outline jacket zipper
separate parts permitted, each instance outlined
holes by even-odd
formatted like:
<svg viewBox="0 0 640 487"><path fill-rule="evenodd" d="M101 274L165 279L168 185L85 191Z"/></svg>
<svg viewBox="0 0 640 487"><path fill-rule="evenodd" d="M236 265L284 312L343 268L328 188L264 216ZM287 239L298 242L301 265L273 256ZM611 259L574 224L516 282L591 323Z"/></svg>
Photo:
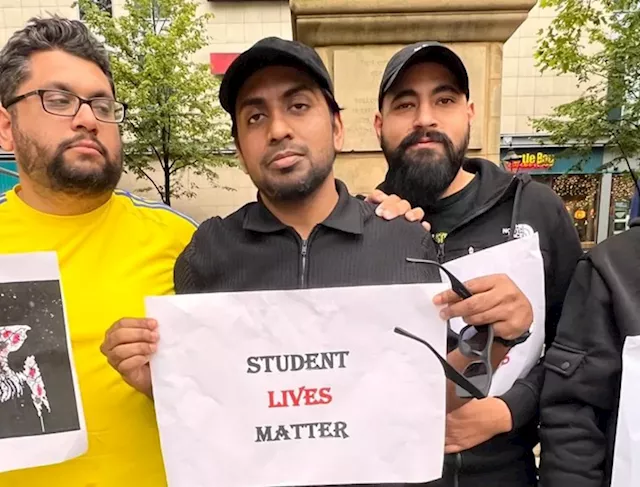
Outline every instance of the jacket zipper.
<svg viewBox="0 0 640 487"><path fill-rule="evenodd" d="M442 242L437 244L437 260L440 264L444 263L445 251L445 245L444 241Z"/></svg>
<svg viewBox="0 0 640 487"><path fill-rule="evenodd" d="M300 288L306 288L308 285L307 273L308 263L309 258L308 255L309 246L311 241L318 229L317 225L311 232L306 240L302 240L296 232L295 234L301 244L300 251L301 260L301 264L300 269L301 269L300 278Z"/></svg>
<svg viewBox="0 0 640 487"><path fill-rule="evenodd" d="M302 240L301 253L301 263L300 286L301 288L305 288L305 280L306 272L307 256L308 240Z"/></svg>

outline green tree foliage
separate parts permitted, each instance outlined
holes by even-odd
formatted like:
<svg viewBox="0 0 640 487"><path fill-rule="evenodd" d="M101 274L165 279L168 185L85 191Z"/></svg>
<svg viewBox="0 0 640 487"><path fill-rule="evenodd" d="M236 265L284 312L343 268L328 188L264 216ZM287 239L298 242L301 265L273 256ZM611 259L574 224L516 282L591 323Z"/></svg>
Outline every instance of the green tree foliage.
<svg viewBox="0 0 640 487"><path fill-rule="evenodd" d="M543 70L573 74L578 80L581 97L572 102L558 106L550 116L533 121L536 131L549 133L553 142L571 147L570 151L585 156L590 152L593 144L604 141L615 151L616 157L612 163L627 161L640 156L640 0L541 0L540 5L544 8L555 8L557 14L547 29L540 31L536 55L539 67Z"/></svg>
<svg viewBox="0 0 640 487"><path fill-rule="evenodd" d="M230 132L227 118L217 102L218 81L209 71L209 65L193 62L194 55L207 45L206 32L207 15L198 15L197 10L198 3L192 0L125 0L124 15L113 17L95 5L94 0L79 0L78 5L88 26L109 48L118 98L129 105L127 121L123 127L125 167L140 179L146 179L168 205L174 197L194 197L195 184L184 183L183 172L204 176L215 186L217 177L216 166L233 164L233 158L222 156L220 151L230 145Z"/></svg>

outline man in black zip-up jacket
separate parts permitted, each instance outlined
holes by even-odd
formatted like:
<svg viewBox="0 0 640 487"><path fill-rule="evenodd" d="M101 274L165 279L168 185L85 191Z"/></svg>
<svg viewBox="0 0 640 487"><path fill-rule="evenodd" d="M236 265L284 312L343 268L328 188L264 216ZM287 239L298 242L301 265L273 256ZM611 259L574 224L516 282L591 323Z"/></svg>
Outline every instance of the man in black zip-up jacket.
<svg viewBox="0 0 640 487"><path fill-rule="evenodd" d="M626 337L640 335L640 219L635 219L628 231L609 238L594 248L579 261L568 292L555 340L545 359L546 372L541 397L541 426L540 431L542 447L540 479L542 487L606 487L610 485L620 392L622 348Z"/></svg>
<svg viewBox="0 0 640 487"><path fill-rule="evenodd" d="M401 218L389 222L375 215L375 206L350 195L345 185L335 179L332 170L336 153L342 142L342 124L328 73L315 50L298 43L270 38L259 42L235 60L225 74L220 91L221 104L232 116L238 156L258 190L258 201L246 205L226 218L212 218L202 223L190 243L175 263L174 280L176 293L297 289L301 288L441 282L437 267L407 262L406 257L436 260L435 244L419 222L410 223ZM130 385L141 391L151 391L149 358L162 331L162 323L158 323L157 334L147 329L147 320L122 319L107 332L102 349L112 365ZM503 339L519 336L530 326L524 319L526 326L505 323L494 326L494 333ZM505 353L506 347L494 342L493 356ZM451 353L463 361L472 361L457 350ZM523 296L525 315L531 312L529 303Z"/></svg>
<svg viewBox="0 0 640 487"><path fill-rule="evenodd" d="M174 275L175 291L180 294L203 292L298 289L302 288L440 282L439 273L433 267L406 262L407 256L436 260L435 244L419 223L409 223L401 219L387 221L375 215L375 207L350 195L345 185L335 179L332 170L336 152L342 143L342 124L328 73L314 49L294 42L268 37L237 58L225 74L220 91L221 104L232 116L235 140L240 158L258 190L258 201L246 205L226 218L211 218L202 224L176 263ZM128 383L142 390L150 390L148 334L140 334L143 320L125 319L116 324L107 334L103 348L111 364L122 373ZM530 324L531 306L521 294L516 312L524 317L520 320L494 324L495 336L505 339L521 336ZM454 366L459 369L471 360L456 350L449 353L458 359ZM508 350L502 344L494 342L493 357ZM480 294L468 300L484 299ZM141 343L130 343L135 336Z"/></svg>
<svg viewBox="0 0 640 487"><path fill-rule="evenodd" d="M405 47L389 61L382 78L375 127L390 169L378 189L387 194L397 195L424 209L439 249L439 260L445 262L538 231L544 264L546 308L545 343L547 347L552 343L567 288L577 261L582 253L577 233L561 200L549 187L533 181L527 174L510 174L489 161L477 158L465 158L475 106L469 100L469 87L466 69L458 56L442 44L426 42ZM450 413L447 420L447 455L444 476L433 486L444 487L500 486L527 487L537 485L537 473L532 449L537 442L538 404L544 374L542 365L538 364L501 397L473 401ZM455 314L468 320L469 309Z"/></svg>

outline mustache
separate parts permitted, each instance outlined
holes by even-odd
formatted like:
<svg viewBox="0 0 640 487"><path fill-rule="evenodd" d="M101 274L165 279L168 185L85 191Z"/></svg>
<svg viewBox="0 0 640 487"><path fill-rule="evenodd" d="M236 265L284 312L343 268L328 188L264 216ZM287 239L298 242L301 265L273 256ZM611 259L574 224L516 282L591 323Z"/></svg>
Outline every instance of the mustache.
<svg viewBox="0 0 640 487"><path fill-rule="evenodd" d="M58 147L56 153L61 154L75 144L81 141L90 141L97 145L102 155L107 159L109 155L107 148L93 135L89 134L79 134L79 135L67 140L62 142Z"/></svg>
<svg viewBox="0 0 640 487"><path fill-rule="evenodd" d="M270 148L269 149L262 158L260 162L261 166L266 166L272 161L276 154L285 151L290 151L295 152L302 155L308 155L308 148L304 146L296 144L290 144L282 143Z"/></svg>
<svg viewBox="0 0 640 487"><path fill-rule="evenodd" d="M434 130L430 130L426 131L422 130L416 130L403 139L399 145L397 150L403 153L407 151L412 146L420 142L421 139L428 138L433 142L442 143L448 151L453 148L453 144L450 138L444 133Z"/></svg>

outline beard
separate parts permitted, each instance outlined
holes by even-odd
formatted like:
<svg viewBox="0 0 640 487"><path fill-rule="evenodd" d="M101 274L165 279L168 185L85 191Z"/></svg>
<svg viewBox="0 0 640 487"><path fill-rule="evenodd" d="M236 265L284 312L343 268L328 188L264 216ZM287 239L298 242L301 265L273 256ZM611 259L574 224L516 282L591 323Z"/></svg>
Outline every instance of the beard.
<svg viewBox="0 0 640 487"><path fill-rule="evenodd" d="M80 134L59 144L53 154L34 139L17 129L14 134L16 159L24 173L39 184L53 191L78 196L96 196L115 190L123 171L122 159L122 150L112 158L104 145L91 134ZM81 140L90 140L98 146L104 160L103 165L93 162L90 170L76 167L65 158L65 151ZM88 160L90 156L79 156L78 161L83 159Z"/></svg>
<svg viewBox="0 0 640 487"><path fill-rule="evenodd" d="M333 148L318 159L311 160L308 149L290 145L286 147L273 148L261 161L261 167L265 168L267 176L254 183L260 192L264 194L270 201L287 203L303 200L312 194L326 181L332 170L336 154ZM300 169L296 166L280 171L276 176L269 175L268 165L274 154L284 150L294 150L308 158L309 169L299 176L291 174Z"/></svg>
<svg viewBox="0 0 640 487"><path fill-rule="evenodd" d="M420 207L426 212L433 207L450 185L455 178L462 166L469 143L470 131L469 127L461 144L457 148L448 136L441 132L433 131L416 130L405 138L396 149L391 150L383 136L381 140L381 146L389 167L383 186L384 193L397 195L410 202L413 207ZM412 149L411 146L419 142L423 137L427 137L433 141L441 143L445 149L443 154L433 149Z"/></svg>

